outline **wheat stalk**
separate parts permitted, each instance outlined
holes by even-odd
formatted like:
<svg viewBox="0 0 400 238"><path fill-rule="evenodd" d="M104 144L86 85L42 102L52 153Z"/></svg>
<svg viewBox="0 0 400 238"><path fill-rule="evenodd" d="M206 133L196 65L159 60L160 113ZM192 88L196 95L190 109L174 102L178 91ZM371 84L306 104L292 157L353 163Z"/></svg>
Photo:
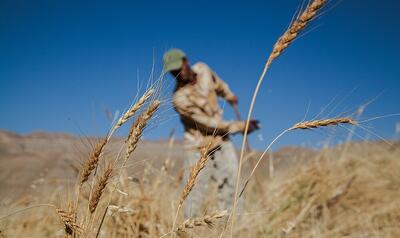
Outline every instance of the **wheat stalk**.
<svg viewBox="0 0 400 238"><path fill-rule="evenodd" d="M74 233L78 234L82 234L83 232L83 228L75 222L75 216L73 213L67 212L60 208L56 208L56 211L59 216L65 227L65 231L67 235L73 235Z"/></svg>
<svg viewBox="0 0 400 238"><path fill-rule="evenodd" d="M239 187L240 182L242 165L249 126L255 102L260 88L264 78L271 64L293 41L298 35L316 15L319 9L323 7L327 0L314 0L302 13L290 26L286 32L281 36L275 44L272 51L267 60L263 70L259 78L253 94L249 109L246 120L246 124L242 143L237 174L237 179L235 187L235 192L233 206L230 217L232 217L231 223L231 227L234 228L234 214L236 210ZM231 238L233 235L233 229L231 229ZM222 232L221 238L223 234Z"/></svg>
<svg viewBox="0 0 400 238"><path fill-rule="evenodd" d="M90 199L89 205L89 209L92 214L93 214L97 207L101 197L107 184L113 170L113 169L112 165L109 165L100 178Z"/></svg>
<svg viewBox="0 0 400 238"><path fill-rule="evenodd" d="M338 118L324 119L318 120L308 121L297 123L290 128L289 130L303 129L310 129L322 127L331 126L335 126L341 124L349 124L356 125L357 123L354 119L350 118L342 117L344 118Z"/></svg>
<svg viewBox="0 0 400 238"><path fill-rule="evenodd" d="M122 117L120 117L115 126L117 128L121 126L132 117L133 117L135 113L139 110L150 97L154 94L155 90L153 89L149 89L149 90L145 92L139 100L126 111Z"/></svg>

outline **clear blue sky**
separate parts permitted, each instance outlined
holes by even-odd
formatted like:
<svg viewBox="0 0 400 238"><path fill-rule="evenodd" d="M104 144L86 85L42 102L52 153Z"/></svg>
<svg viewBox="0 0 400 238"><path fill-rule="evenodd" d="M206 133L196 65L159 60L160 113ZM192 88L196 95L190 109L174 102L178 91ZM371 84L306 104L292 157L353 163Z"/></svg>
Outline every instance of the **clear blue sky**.
<svg viewBox="0 0 400 238"><path fill-rule="evenodd" d="M126 108L136 94L138 81L145 86L155 58L156 72L160 72L162 54L167 48L178 47L186 51L192 62L203 61L209 64L230 86L239 97L240 107L244 115L249 104L251 95L265 61L275 41L285 29L302 1L289 0L257 1L49 1L1 0L0 8L0 128L25 133L39 130L68 132L78 135L101 135L105 133L109 124L104 113L105 109L114 112ZM363 118L367 118L400 112L400 59L400 30L399 1L393 0L380 1L372 0L335 1L331 0L324 12L296 42L273 64L260 93L255 110L255 117L261 120L263 128L250 139L256 147L261 148L278 133L304 117L305 112L309 107L307 120L317 115L325 105L330 107L318 117L335 116L355 108L362 103L380 95L376 101L367 108ZM177 116L172 109L162 113L145 135L146 139L157 139L166 137L172 128L176 128L178 135L182 136L182 129ZM294 134L282 139L281 144L315 145L333 131L328 130ZM393 138L396 123L400 118L392 117L365 124L382 137ZM164 80L165 97L170 96L175 82L170 76ZM226 119L233 118L232 109L226 109ZM341 128L337 138L345 138L347 132ZM361 136L371 138L366 131L357 130ZM235 136L236 144L241 137Z"/></svg>

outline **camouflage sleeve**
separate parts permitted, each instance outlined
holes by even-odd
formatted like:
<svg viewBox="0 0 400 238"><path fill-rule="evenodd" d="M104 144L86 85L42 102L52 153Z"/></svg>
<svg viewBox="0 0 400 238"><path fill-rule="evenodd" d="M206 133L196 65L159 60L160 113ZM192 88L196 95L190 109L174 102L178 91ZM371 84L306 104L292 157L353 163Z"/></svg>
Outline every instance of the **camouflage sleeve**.
<svg viewBox="0 0 400 238"><path fill-rule="evenodd" d="M174 105L176 110L180 115L183 123L187 126L196 128L208 134L222 135L233 134L243 131L245 126L243 122L237 121L228 121L222 120L218 118L212 117L207 115L202 109L206 101L198 98L193 98L189 95L174 95Z"/></svg>
<svg viewBox="0 0 400 238"><path fill-rule="evenodd" d="M243 123L239 121L225 121L199 114L192 114L190 118L198 129L207 133L208 134L223 135L234 134L240 132L244 130L244 123Z"/></svg>
<svg viewBox="0 0 400 238"><path fill-rule="evenodd" d="M213 80L216 84L216 91L217 95L223 98L228 101L233 99L235 95L233 93L230 89L227 83L222 80L215 72L211 70Z"/></svg>

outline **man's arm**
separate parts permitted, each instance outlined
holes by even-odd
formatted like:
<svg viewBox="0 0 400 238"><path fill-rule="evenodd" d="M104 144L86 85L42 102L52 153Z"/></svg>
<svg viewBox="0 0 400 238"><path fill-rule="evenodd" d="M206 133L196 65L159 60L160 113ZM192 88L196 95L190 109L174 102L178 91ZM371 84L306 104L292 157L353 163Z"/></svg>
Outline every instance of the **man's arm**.
<svg viewBox="0 0 400 238"><path fill-rule="evenodd" d="M241 121L227 121L209 117L204 115L198 114L193 114L189 116L185 115L182 115L182 117L186 123L193 123L193 127L194 126L200 130L207 133L208 134L223 135L234 134L241 132L243 132L245 127L245 123Z"/></svg>
<svg viewBox="0 0 400 238"><path fill-rule="evenodd" d="M201 75L201 77L211 77L211 79L209 80L213 81L208 83L212 83L216 86L215 89L216 94L229 102L229 103L234 104L238 101L236 97L230 89L227 83L224 82L207 64L200 62L192 66L192 67L197 74Z"/></svg>
<svg viewBox="0 0 400 238"><path fill-rule="evenodd" d="M231 104L235 104L237 103L237 99L236 97L230 89L227 83L222 80L215 72L210 69L213 79L217 87L216 86L216 91L217 95L223 98L229 102Z"/></svg>
<svg viewBox="0 0 400 238"><path fill-rule="evenodd" d="M245 123L241 121L228 121L222 120L218 118L211 117L205 114L202 110L203 106L202 103L207 103L203 100L199 99L195 99L188 95L184 95L175 95L174 104L175 108L180 115L184 123L210 134L214 133L220 135L234 134L239 132L243 132L245 125Z"/></svg>

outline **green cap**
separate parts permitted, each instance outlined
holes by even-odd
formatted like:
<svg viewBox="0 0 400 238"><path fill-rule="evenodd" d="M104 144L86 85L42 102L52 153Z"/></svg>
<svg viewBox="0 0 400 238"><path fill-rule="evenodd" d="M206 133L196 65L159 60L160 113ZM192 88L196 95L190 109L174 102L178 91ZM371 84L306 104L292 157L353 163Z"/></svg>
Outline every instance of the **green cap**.
<svg viewBox="0 0 400 238"><path fill-rule="evenodd" d="M181 68L183 63L183 58L187 57L186 56L184 52L182 50L178 49L170 49L165 53L163 58L164 68L165 71L168 72L175 70L177 70Z"/></svg>

